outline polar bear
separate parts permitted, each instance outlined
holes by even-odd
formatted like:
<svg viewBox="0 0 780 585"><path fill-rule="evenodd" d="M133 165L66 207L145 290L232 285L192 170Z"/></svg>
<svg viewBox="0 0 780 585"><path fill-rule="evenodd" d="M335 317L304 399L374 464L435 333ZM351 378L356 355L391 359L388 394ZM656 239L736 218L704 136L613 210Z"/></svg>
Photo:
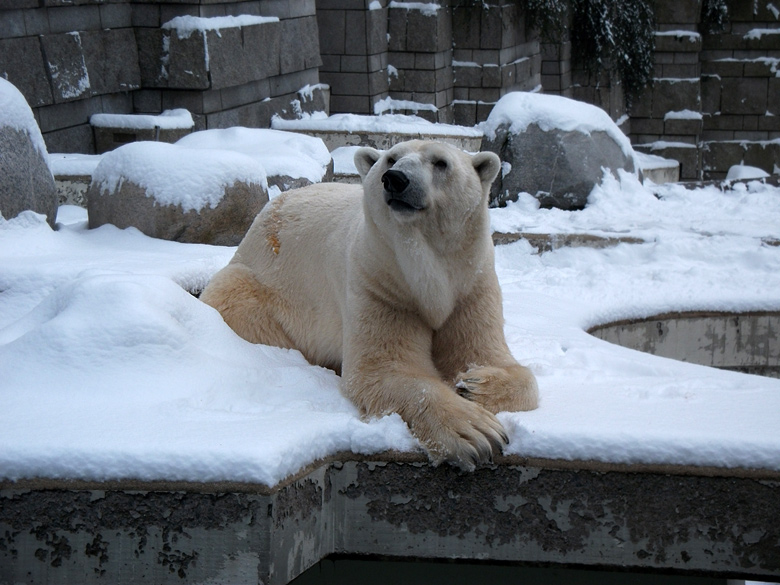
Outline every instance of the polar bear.
<svg viewBox="0 0 780 585"><path fill-rule="evenodd" d="M287 192L268 203L255 220L229 264L215 275L200 297L219 311L228 325L248 341L301 350L309 362L341 371L342 391L366 418L398 412L424 447L432 464L448 461L468 471L491 459L508 440L495 412L531 410L537 407L538 393L534 375L512 357L504 337L501 293L494 266L494 254L488 215L489 188L500 168L500 159L487 151L472 156L451 146L435 142L414 141L398 144L384 153L371 148L360 148L354 157L363 185L317 184Z"/></svg>

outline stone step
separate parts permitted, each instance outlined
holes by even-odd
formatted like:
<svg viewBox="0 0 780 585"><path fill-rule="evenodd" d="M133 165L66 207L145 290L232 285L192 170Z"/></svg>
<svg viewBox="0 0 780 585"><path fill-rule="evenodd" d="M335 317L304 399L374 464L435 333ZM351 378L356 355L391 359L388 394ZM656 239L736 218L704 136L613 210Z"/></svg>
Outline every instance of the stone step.
<svg viewBox="0 0 780 585"><path fill-rule="evenodd" d="M481 146L483 134L478 128L443 124L435 124L420 117L396 114L386 114L377 116L346 114L337 114L327 117L310 116L299 120L284 120L278 117L273 119L271 128L302 133L321 138L331 152L338 148L349 146L369 146L383 151L398 143L414 139L439 141L447 143L469 152L478 152Z"/></svg>

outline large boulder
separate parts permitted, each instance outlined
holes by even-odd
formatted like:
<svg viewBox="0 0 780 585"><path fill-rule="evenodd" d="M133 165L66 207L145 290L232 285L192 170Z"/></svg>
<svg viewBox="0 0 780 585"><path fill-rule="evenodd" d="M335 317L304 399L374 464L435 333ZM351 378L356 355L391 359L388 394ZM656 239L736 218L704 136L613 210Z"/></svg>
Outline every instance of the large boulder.
<svg viewBox="0 0 780 585"><path fill-rule="evenodd" d="M567 210L582 209L587 203L588 197L594 186L600 183L606 170L617 176L617 171L638 172L630 142L606 113L598 107L559 96L514 92L500 99L483 125L485 136L482 148L496 153L502 158L503 171L494 183L491 193L491 205L498 206L516 200L520 191L536 196L542 207L553 207Z"/></svg>
<svg viewBox="0 0 780 585"><path fill-rule="evenodd" d="M132 226L152 237L183 242L222 245L238 245L257 214L268 200L266 176L262 168L251 158L238 153L221 150L191 149L160 142L134 142L105 154L95 170L87 195L90 229L108 223L124 228Z"/></svg>
<svg viewBox="0 0 780 585"><path fill-rule="evenodd" d="M48 223L53 227L56 218L58 199L54 179L48 163L48 153L42 136L31 110L24 97L14 85L0 77L0 214L7 219L17 216L21 211L30 210L46 215Z"/></svg>
<svg viewBox="0 0 780 585"><path fill-rule="evenodd" d="M198 148L231 150L254 158L265 171L270 189L277 192L289 190L333 179L333 162L329 151L322 139L298 133L269 129L234 127L233 128L205 130L193 133L180 139L176 144L190 148Z"/></svg>

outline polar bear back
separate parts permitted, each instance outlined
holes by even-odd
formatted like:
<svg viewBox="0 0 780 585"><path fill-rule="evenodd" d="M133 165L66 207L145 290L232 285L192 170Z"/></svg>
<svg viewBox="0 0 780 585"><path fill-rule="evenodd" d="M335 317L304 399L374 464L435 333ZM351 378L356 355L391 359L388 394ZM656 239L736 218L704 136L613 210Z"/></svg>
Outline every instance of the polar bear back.
<svg viewBox="0 0 780 585"><path fill-rule="evenodd" d="M342 348L342 326L345 309L346 265L348 248L362 222L362 188L358 185L330 184L316 184L285 193L270 202L257 217L230 263L247 267L252 274L260 276L262 285L276 291L284 291L284 297L278 299L291 313L284 327L294 329L295 344L311 362L323 364L340 364Z"/></svg>

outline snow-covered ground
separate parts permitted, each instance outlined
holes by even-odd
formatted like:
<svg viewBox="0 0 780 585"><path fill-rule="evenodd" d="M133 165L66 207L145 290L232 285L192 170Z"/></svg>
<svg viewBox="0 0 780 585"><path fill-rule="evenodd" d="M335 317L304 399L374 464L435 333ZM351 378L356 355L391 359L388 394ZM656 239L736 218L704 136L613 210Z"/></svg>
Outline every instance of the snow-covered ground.
<svg viewBox="0 0 780 585"><path fill-rule="evenodd" d="M398 415L361 422L353 405L339 394L339 379L333 372L307 364L298 352L249 344L235 335L216 312L193 296L232 256L235 249L155 240L132 228L121 230L108 224L89 231L85 209L60 207L56 231L40 216L28 211L0 225L0 479L36 478L177 480L198 481L234 480L274 484L313 461L341 451L368 454L389 450L411 451L419 448ZM533 412L498 415L512 438L506 453L549 458L780 469L780 380L720 371L630 351L593 338L584 331L595 324L677 310L780 310L780 189L750 180L724 192L713 186L690 191L676 185L646 188L630 173L616 179L607 173L584 211L541 210L530 194L491 214L495 231L561 234L631 235L645 240L644 244L622 244L609 249L567 248L539 255L524 241L497 248L497 270L503 291L507 338L516 357L535 372L540 385L540 407ZM27 131L44 153L45 147L29 107L19 107L20 94L0 78L0 118ZM215 148L225 154L224 141L248 145L256 135L237 130L200 133L178 148ZM73 165L72 174L95 171L99 158L51 156L52 167ZM581 109L564 121L579 130L597 120ZM523 118L497 107L497 114L517 123ZM233 148L235 157L247 157L241 148ZM336 120L352 128L352 117ZM309 150L292 145L293 153Z"/></svg>
<svg viewBox="0 0 780 585"><path fill-rule="evenodd" d="M0 478L40 477L98 479L242 480L273 484L316 459L341 451L373 453L389 449L414 450L418 447L397 415L363 423L339 391L337 375L307 364L297 352L252 345L234 335L217 313L184 290L199 290L232 255L234 249L154 240L133 229L87 228L84 210L62 207L56 232L41 217L28 212L0 226ZM619 181L607 178L584 211L539 210L530 196L491 212L494 230L550 233L632 234L648 242L605 249L565 248L538 256L525 241L497 248L497 269L503 286L507 336L514 354L537 374L541 391L541 407L534 412L499 415L512 437L507 452L537 457L780 469L780 380L720 371L638 353L597 340L583 331L594 324L678 309L734 310L780 310L780 248L763 240L780 238L780 189L751 181L724 192L712 187L690 191L678 186L655 187L660 199L627 174Z"/></svg>

